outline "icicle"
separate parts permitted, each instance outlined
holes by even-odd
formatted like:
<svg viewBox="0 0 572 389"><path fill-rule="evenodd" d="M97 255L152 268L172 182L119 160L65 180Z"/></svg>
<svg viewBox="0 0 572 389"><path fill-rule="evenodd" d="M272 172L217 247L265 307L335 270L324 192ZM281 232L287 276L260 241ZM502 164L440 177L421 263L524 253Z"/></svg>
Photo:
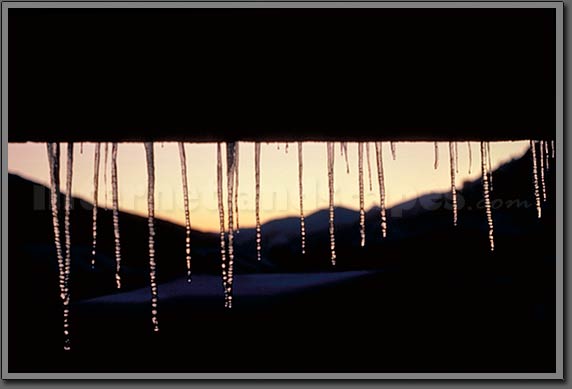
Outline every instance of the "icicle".
<svg viewBox="0 0 572 389"><path fill-rule="evenodd" d="M217 143L217 192L219 215L220 250L221 256L222 279L224 295L225 307L228 307L227 288L228 279L227 274L227 263L225 239L225 221L223 197L223 177L222 154L222 148L221 143Z"/></svg>
<svg viewBox="0 0 572 389"><path fill-rule="evenodd" d="M235 227L235 231L238 235L240 229L239 222L239 212L238 197L239 175L239 144L237 141L235 144L235 163L234 174L235 182L234 193L235 217L236 222ZM286 145L287 148L287 142Z"/></svg>
<svg viewBox="0 0 572 389"><path fill-rule="evenodd" d="M383 157L383 148L382 150L383 142L376 142L376 156L378 175L378 180L380 196L380 205L381 227L382 237L385 238L387 233L386 208L386 203L385 184L384 180Z"/></svg>
<svg viewBox="0 0 572 389"><path fill-rule="evenodd" d="M553 139L551 142L551 154L553 159L555 159L556 155L556 151L555 142Z"/></svg>
<svg viewBox="0 0 572 389"><path fill-rule="evenodd" d="M368 142L366 142L366 151L367 165L368 173L369 189L370 193L373 189L372 188L372 173L371 169L370 150L370 143Z"/></svg>
<svg viewBox="0 0 572 389"><path fill-rule="evenodd" d="M492 155L490 147L490 142L486 142L487 152L487 157L488 163L487 161L488 166L489 180L489 186L491 193L493 190L493 175L492 168L491 155Z"/></svg>
<svg viewBox="0 0 572 389"><path fill-rule="evenodd" d="M346 169L346 173L349 174L350 172L349 162L348 151L348 146L347 142L341 142L340 144L342 149L342 153L345 159ZM332 144L332 148L334 147Z"/></svg>
<svg viewBox="0 0 572 389"><path fill-rule="evenodd" d="M255 198L256 228L256 242L257 256L257 260L261 261L261 233L260 210L260 154L261 146L259 142L255 142L255 192L256 190Z"/></svg>
<svg viewBox="0 0 572 389"><path fill-rule="evenodd" d="M277 150L280 150L280 145L281 144L277 143Z"/></svg>
<svg viewBox="0 0 572 389"><path fill-rule="evenodd" d="M494 251L494 234L492 214L490 195L489 178L490 177L489 172L491 168L489 161L489 148L487 144L489 142L481 142L481 170L482 176L485 206L488 228L488 234L490 247L490 251Z"/></svg>
<svg viewBox="0 0 572 389"><path fill-rule="evenodd" d="M234 179L233 179L236 173L236 149L237 147L236 142L227 142L226 150L227 154L227 185L228 219L228 274L227 285L228 289L227 300L227 307L232 309L233 274L234 252L234 211L233 207Z"/></svg>
<svg viewBox="0 0 572 389"><path fill-rule="evenodd" d="M544 150L544 146L543 141L539 141L540 157L539 156L540 164L541 189L542 201L546 203L546 194L545 175L545 168L544 157L545 159Z"/></svg>
<svg viewBox="0 0 572 389"><path fill-rule="evenodd" d="M549 161L550 157L549 150L548 141L542 141L542 143L544 147L544 151L545 161L546 170L547 172L550 168Z"/></svg>
<svg viewBox="0 0 572 389"><path fill-rule="evenodd" d="M471 174L472 166L472 154L471 141L467 142L468 151L469 165L468 170L468 174Z"/></svg>
<svg viewBox="0 0 572 389"><path fill-rule="evenodd" d="M47 143L47 149L49 165L51 189L50 192L50 199L54 236L59 273L59 279L60 297L64 309L66 309L67 293L65 283L65 264L61 241L59 219L59 198L60 194L59 173L60 147L58 143ZM63 315L64 350L70 351L69 325L66 314Z"/></svg>
<svg viewBox="0 0 572 389"><path fill-rule="evenodd" d="M392 160L396 160L396 146L395 142L391 141L390 143L390 147L392 156Z"/></svg>
<svg viewBox="0 0 572 389"><path fill-rule="evenodd" d="M185 215L185 228L186 232L185 241L185 252L187 275L187 282L191 283L191 257L190 244L191 226L190 221L189 200L188 189L186 161L185 145L182 141L178 143L181 167L181 171L183 192L183 196Z"/></svg>
<svg viewBox="0 0 572 389"><path fill-rule="evenodd" d="M154 221L154 204L155 176L154 157L153 142L145 142L145 147L147 164L148 180L148 217L149 239L148 243L149 247L149 258L151 295L152 321L154 333L159 331L158 320L158 288L156 278L156 268L155 255L154 238L155 234Z"/></svg>
<svg viewBox="0 0 572 389"><path fill-rule="evenodd" d="M288 154L289 148L289 144L287 141L285 144L285 153Z"/></svg>
<svg viewBox="0 0 572 389"><path fill-rule="evenodd" d="M95 261L97 238L97 221L98 199L99 174L100 164L100 152L101 146L98 142L95 146L94 157L94 182L93 199L92 222L92 234L93 238L92 245L92 253L91 268L94 269L95 265Z"/></svg>
<svg viewBox="0 0 572 389"><path fill-rule="evenodd" d="M455 173L457 173L459 172L458 150L458 143L456 142L454 142L454 146L455 164Z"/></svg>
<svg viewBox="0 0 572 389"><path fill-rule="evenodd" d="M104 196L105 208L107 211L108 207L107 205L108 189L108 148L109 144L105 142L104 147Z"/></svg>
<svg viewBox="0 0 572 389"><path fill-rule="evenodd" d="M64 333L69 330L69 309L70 299L69 282L71 267L71 233L70 216L72 204L72 193L73 161L73 143L68 141L67 148L66 185L64 224L65 248L64 275L64 284L65 298L63 302L64 310L63 309L64 323ZM69 338L65 339L64 350L70 350Z"/></svg>
<svg viewBox="0 0 572 389"><path fill-rule="evenodd" d="M118 195L117 161L117 143L112 143L112 162L111 166L112 184L112 189L113 221L115 245L116 268L116 272L115 276L117 288L121 288L121 279L120 275L121 265L120 238L119 224Z"/></svg>
<svg viewBox="0 0 572 389"><path fill-rule="evenodd" d="M83 154L83 142L80 142L80 154Z"/></svg>
<svg viewBox="0 0 572 389"><path fill-rule="evenodd" d="M360 243L361 247L365 246L365 214L364 197L363 162L363 149L364 147L363 142L358 142L358 174L359 196L359 202L360 212L359 216L360 230Z"/></svg>
<svg viewBox="0 0 572 389"><path fill-rule="evenodd" d="M457 224L457 204L456 181L456 164L455 151L454 142L449 142L449 148L450 166L451 188L452 203L453 211L453 225L456 226Z"/></svg>
<svg viewBox="0 0 572 389"><path fill-rule="evenodd" d="M434 142L434 169L437 170L439 165L439 147L438 142Z"/></svg>
<svg viewBox="0 0 572 389"><path fill-rule="evenodd" d="M334 151L334 142L327 142L327 152L328 174L329 198L329 227L330 241L331 259L332 265L336 265L335 239L334 224L334 158L335 160ZM346 160L347 158L347 148L345 151Z"/></svg>
<svg viewBox="0 0 572 389"><path fill-rule="evenodd" d="M305 254L305 234L306 236L305 227L305 221L303 203L303 147L302 142L298 142L298 168L299 190L299 197L300 219L301 245L302 254Z"/></svg>
<svg viewBox="0 0 572 389"><path fill-rule="evenodd" d="M531 139L530 143L533 165L533 176L534 190L535 200L537 212L537 217L541 219L541 205L539 187L538 173L537 162L536 150L535 141Z"/></svg>

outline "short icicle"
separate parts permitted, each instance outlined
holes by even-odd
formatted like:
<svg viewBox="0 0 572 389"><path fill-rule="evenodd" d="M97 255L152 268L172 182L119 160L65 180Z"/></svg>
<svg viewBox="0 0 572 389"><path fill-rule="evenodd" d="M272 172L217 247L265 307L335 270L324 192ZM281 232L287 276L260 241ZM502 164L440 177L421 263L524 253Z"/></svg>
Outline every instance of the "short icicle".
<svg viewBox="0 0 572 389"><path fill-rule="evenodd" d="M364 193L363 165L363 152L364 146L363 142L358 142L358 175L359 197L359 212L360 234L360 243L361 247L365 247L365 236L366 238L365 229L365 216Z"/></svg>
<svg viewBox="0 0 572 389"><path fill-rule="evenodd" d="M98 200L99 173L100 165L100 151L101 147L100 143L95 143L94 160L94 167L93 198L92 221L92 251L91 268L94 269L95 267L95 261L97 238L97 222Z"/></svg>
<svg viewBox="0 0 572 389"><path fill-rule="evenodd" d="M306 235L305 226L305 220L303 202L303 146L302 142L298 142L298 170L299 192L299 198L300 220L301 249L302 254L305 254L305 239Z"/></svg>
<svg viewBox="0 0 572 389"><path fill-rule="evenodd" d="M541 194L542 202L546 202L547 198L546 194L545 175L545 159L544 146L543 141L539 141L539 146L540 154L539 158L540 162L540 168Z"/></svg>
<svg viewBox="0 0 572 389"><path fill-rule="evenodd" d="M536 143L534 140L530 140L530 146L532 158L532 165L533 169L532 172L533 176L534 192L536 206L537 212L537 218L541 218L542 214L541 209L541 201L539 185L538 170L537 164L536 147Z"/></svg>
<svg viewBox="0 0 572 389"><path fill-rule="evenodd" d="M330 241L331 261L332 265L336 266L335 236L334 223L334 162L335 158L334 151L334 142L327 142L327 157L328 177L329 199L329 227ZM347 157L347 148L345 151L346 159Z"/></svg>
<svg viewBox="0 0 572 389"><path fill-rule="evenodd" d="M178 142L179 152L181 167L181 172L183 192L183 197L185 217L185 228L186 232L185 239L185 254L187 274L187 282L190 283L191 281L191 254L190 245L191 225L190 220L189 199L186 160L185 144L182 142Z"/></svg>
<svg viewBox="0 0 572 389"><path fill-rule="evenodd" d="M260 209L260 156L261 146L259 142L256 142L254 146L255 150L255 203L256 225L256 240L257 260L260 261L261 259L261 232Z"/></svg>
<svg viewBox="0 0 572 389"><path fill-rule="evenodd" d="M453 210L453 225L456 226L457 224L457 202L456 179L456 163L455 142L449 142L450 171L451 185L452 206Z"/></svg>
<svg viewBox="0 0 572 389"><path fill-rule="evenodd" d="M104 143L104 198L105 208L107 211L108 207L107 205L108 193L108 157L109 145L106 141L106 143Z"/></svg>
<svg viewBox="0 0 572 389"><path fill-rule="evenodd" d="M372 187L372 171L371 167L370 150L370 142L366 142L366 154L367 164L368 174L369 190L370 192L373 190Z"/></svg>
<svg viewBox="0 0 572 389"><path fill-rule="evenodd" d="M396 160L396 143L392 141L390 143L391 154L392 156L392 160Z"/></svg>
<svg viewBox="0 0 572 389"><path fill-rule="evenodd" d="M489 150L487 143L489 142L481 142L481 168L483 187L485 206L488 228L488 237L489 239L490 251L494 251L494 232L492 214L491 201L490 196L489 177L490 179L489 171L491 167L489 163L489 158L488 154Z"/></svg>
<svg viewBox="0 0 572 389"><path fill-rule="evenodd" d="M386 204L385 181L384 177L383 158L383 142L376 142L376 158L378 174L378 179L380 198L380 209L381 227L382 237L385 238L387 234Z"/></svg>
<svg viewBox="0 0 572 389"><path fill-rule="evenodd" d="M458 142L454 142L454 146L455 164L455 173L459 173L459 167L458 150Z"/></svg>
<svg viewBox="0 0 572 389"><path fill-rule="evenodd" d="M341 142L341 146L343 151L344 159L345 157L346 170L346 174L349 174L350 172L349 162L348 149L348 143L346 142ZM332 148L334 147L332 144Z"/></svg>
<svg viewBox="0 0 572 389"><path fill-rule="evenodd" d="M235 216L235 233L239 233L240 229L239 218L239 204L238 206L239 198L239 194L238 190L239 184L239 142L235 142L235 160L234 177L235 181L234 188L234 204L235 208L234 212ZM286 144L286 154L287 152L288 142Z"/></svg>
<svg viewBox="0 0 572 389"><path fill-rule="evenodd" d="M489 184L490 190L492 193L493 189L493 178L492 163L492 159L491 155L492 155L490 146L490 142L486 142L487 154L487 162L489 178Z"/></svg>
<svg viewBox="0 0 572 389"><path fill-rule="evenodd" d="M434 169L437 170L439 165L439 146L438 142L434 142Z"/></svg>
<svg viewBox="0 0 572 389"><path fill-rule="evenodd" d="M555 142L553 139L551 142L551 155L554 160L556 156L556 149Z"/></svg>
<svg viewBox="0 0 572 389"><path fill-rule="evenodd" d="M118 143L112 143L112 161L111 165L112 185L113 222L115 245L116 272L115 275L116 285L118 289L121 288L121 278L120 274L121 266L121 252L120 241L119 218L118 180L117 173L117 161Z"/></svg>
<svg viewBox="0 0 572 389"><path fill-rule="evenodd" d="M467 142L468 154L468 160L469 158L468 165L469 163L468 170L468 174L471 174L472 170L472 151L471 142L469 141Z"/></svg>
<svg viewBox="0 0 572 389"><path fill-rule="evenodd" d="M148 178L148 218L149 238L148 242L149 250L149 259L151 295L151 308L153 331L158 332L159 330L158 315L158 287L156 279L156 266L154 240L155 233L154 222L154 207L155 171L153 142L145 142L145 146Z"/></svg>
<svg viewBox="0 0 572 389"><path fill-rule="evenodd" d="M549 145L548 147L549 142L547 141L542 141L544 148L545 164L546 170L547 172L550 168L550 162Z"/></svg>
<svg viewBox="0 0 572 389"><path fill-rule="evenodd" d="M225 307L228 307L227 288L228 281L227 270L227 257L226 252L225 229L225 217L223 197L223 176L222 153L222 146L220 142L217 145L217 193L219 216L220 253L221 257L222 280L223 286Z"/></svg>

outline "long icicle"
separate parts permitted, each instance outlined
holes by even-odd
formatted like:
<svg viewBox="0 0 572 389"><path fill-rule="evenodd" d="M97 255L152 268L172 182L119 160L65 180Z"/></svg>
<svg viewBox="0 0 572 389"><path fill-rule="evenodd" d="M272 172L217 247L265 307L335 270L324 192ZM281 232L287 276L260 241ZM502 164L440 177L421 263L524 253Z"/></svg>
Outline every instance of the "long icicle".
<svg viewBox="0 0 572 389"><path fill-rule="evenodd" d="M334 142L327 142L327 148L328 186L329 188L329 227L330 241L331 261L332 265L336 265L335 237L334 222L334 162L335 158L334 153ZM347 157L347 150L345 150L346 159Z"/></svg>
<svg viewBox="0 0 572 389"><path fill-rule="evenodd" d="M260 261L261 259L261 233L260 210L260 156L261 146L259 142L256 142L254 148L255 146L255 202L256 224L256 240L257 260Z"/></svg>
<svg viewBox="0 0 572 389"><path fill-rule="evenodd" d="M222 146L220 142L217 145L217 193L219 216L220 251L221 257L222 280L223 286L225 307L228 307L227 288L228 279L227 272L227 259L226 252L225 229L225 220L223 196L223 176L222 153Z"/></svg>
<svg viewBox="0 0 572 389"><path fill-rule="evenodd" d="M118 194L117 160L117 155L118 145L114 142L112 145L112 162L111 166L112 184L113 219L113 223L115 244L116 274L115 272L116 285L118 289L121 288L121 278L120 274L121 266L121 258L120 235L119 225Z"/></svg>
<svg viewBox="0 0 572 389"><path fill-rule="evenodd" d="M108 199L108 155L109 145L106 141L106 143L104 143L104 198L105 208L107 211L108 207L107 203Z"/></svg>
<svg viewBox="0 0 572 389"><path fill-rule="evenodd" d="M472 150L471 143L469 140L467 143L468 151L469 165L468 170L468 174L471 174L472 170Z"/></svg>
<svg viewBox="0 0 572 389"><path fill-rule="evenodd" d="M59 272L59 278L60 298L62 302L62 308L64 308L67 296L65 286L65 267L64 256L62 250L59 219L59 202L60 193L59 176L60 168L59 164L60 158L60 147L58 143L47 143L47 148L50 176L50 201L54 234L54 240ZM69 325L67 319L64 314L63 318L64 350L70 350Z"/></svg>
<svg viewBox="0 0 572 389"><path fill-rule="evenodd" d="M156 278L156 266L154 240L155 233L154 222L154 201L155 179L154 155L153 142L145 142L145 147L147 164L148 180L148 217L149 239L148 243L149 247L149 259L151 295L151 309L153 329L155 333L159 331L158 314L158 288Z"/></svg>
<svg viewBox="0 0 572 389"><path fill-rule="evenodd" d="M227 191L228 213L228 282L227 307L232 309L233 278L234 248L234 208L233 199L236 169L236 142L227 142L226 146L227 158Z"/></svg>
<svg viewBox="0 0 572 389"><path fill-rule="evenodd" d="M92 222L92 234L93 238L92 243L92 251L91 268L94 269L95 265L95 261L97 238L97 222L98 200L99 173L100 165L100 151L101 147L100 143L95 143L94 160L94 178L93 199Z"/></svg>
<svg viewBox="0 0 572 389"><path fill-rule="evenodd" d="M487 143L489 142L481 142L481 168L483 187L486 214L488 227L488 234L490 249L490 251L494 251L494 232L492 214L490 195L489 178L489 171L491 167L489 163L489 158L488 154L489 150Z"/></svg>
<svg viewBox="0 0 572 389"><path fill-rule="evenodd" d="M370 142L366 142L366 154L367 164L368 174L369 190L370 192L373 190L372 187L372 171L371 167L370 150Z"/></svg>
<svg viewBox="0 0 572 389"><path fill-rule="evenodd" d="M392 156L392 160L396 160L396 143L392 141L390 143L391 154Z"/></svg>
<svg viewBox="0 0 572 389"><path fill-rule="evenodd" d="M191 281L191 254L190 245L191 225L190 220L189 199L188 188L186 160L185 144L182 142L178 142L179 152L181 167L182 184L183 190L183 195L185 218L185 228L186 232L185 239L185 252L187 275L187 282L190 283Z"/></svg>
<svg viewBox="0 0 572 389"><path fill-rule="evenodd" d="M545 174L545 164L544 157L545 159L543 141L539 141L540 156L539 157L540 163L540 167L541 189L541 194L542 202L546 202L546 195Z"/></svg>
<svg viewBox="0 0 572 389"><path fill-rule="evenodd" d="M380 207L381 227L382 237L385 238L387 234L386 204L385 181L384 177L383 158L383 142L376 142L376 158L378 174L378 179L380 198Z"/></svg>
<svg viewBox="0 0 572 389"><path fill-rule="evenodd" d="M65 244L64 281L64 286L65 294L63 315L64 317L64 335L70 335L65 331L69 331L69 312L70 296L69 283L71 268L71 233L70 216L72 204L72 189L73 167L73 156L74 146L72 142L68 142L67 147L66 184L65 204L64 225ZM65 339L64 349L69 350L70 348L69 338Z"/></svg>
<svg viewBox="0 0 572 389"><path fill-rule="evenodd" d="M438 142L434 142L434 169L437 170L439 165L439 147Z"/></svg>
<svg viewBox="0 0 572 389"><path fill-rule="evenodd" d="M537 212L537 218L541 218L542 214L541 209L541 205L539 188L538 169L537 165L536 146L535 147L536 142L534 140L530 140L531 156L532 154L533 172L532 170L533 175L534 193Z"/></svg>
<svg viewBox="0 0 572 389"><path fill-rule="evenodd" d="M451 183L452 209L453 207L453 225L456 226L457 224L457 203L456 180L456 160L454 142L449 142L450 171Z"/></svg>
<svg viewBox="0 0 572 389"><path fill-rule="evenodd" d="M359 196L359 212L360 234L360 243L361 247L365 247L365 216L364 195L363 162L363 150L364 146L363 142L358 142L358 174Z"/></svg>
<svg viewBox="0 0 572 389"><path fill-rule="evenodd" d="M239 220L239 207L238 203L239 199L239 194L238 190L239 184L239 142L235 142L235 159L234 178L235 180L234 189L235 221L235 231L238 235L240 229ZM288 143L286 143L286 154L288 149Z"/></svg>
<svg viewBox="0 0 572 389"><path fill-rule="evenodd" d="M303 203L303 146L302 142L298 142L298 169L299 191L299 198L300 220L301 247L302 254L305 254L305 235L306 237L305 224L304 210Z"/></svg>

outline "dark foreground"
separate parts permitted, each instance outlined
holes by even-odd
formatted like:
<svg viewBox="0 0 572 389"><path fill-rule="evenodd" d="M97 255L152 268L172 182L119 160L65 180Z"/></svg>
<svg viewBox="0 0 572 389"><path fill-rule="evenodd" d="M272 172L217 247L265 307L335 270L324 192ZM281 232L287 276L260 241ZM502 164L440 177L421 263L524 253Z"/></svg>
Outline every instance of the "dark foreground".
<svg viewBox="0 0 572 389"><path fill-rule="evenodd" d="M246 275L237 277L235 307L230 311L224 310L218 277L198 275L190 286L182 278L160 286L160 333L152 333L147 289L79 302L73 308L73 351L63 353L59 335L61 328L56 306L28 313L28 324L15 330L18 349L11 348L10 372L511 372L549 372L554 370L554 318L552 309L521 293L525 286L515 277L492 277L478 274L459 278L426 276L421 272L410 274L378 271L323 274L288 274Z"/></svg>

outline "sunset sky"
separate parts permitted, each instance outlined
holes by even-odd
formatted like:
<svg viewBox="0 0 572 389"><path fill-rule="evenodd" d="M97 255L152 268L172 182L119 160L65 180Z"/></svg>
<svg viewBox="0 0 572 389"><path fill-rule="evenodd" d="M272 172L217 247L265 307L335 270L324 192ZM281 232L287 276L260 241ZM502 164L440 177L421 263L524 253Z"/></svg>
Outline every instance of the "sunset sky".
<svg viewBox="0 0 572 389"><path fill-rule="evenodd" d="M434 171L434 149L433 142L397 143L397 159L392 161L389 142L384 142L384 169L388 207L430 192L450 190L450 176L447 142L439 142L440 166ZM286 216L299 215L297 143L290 143L286 154L285 143L262 143L261 148L261 222ZM190 144L186 146L192 228L205 231L218 231L218 216L216 190L216 143ZM180 163L177 143L155 143L156 191L155 216L184 225L184 214ZM119 209L141 215L147 214L147 177L144 146L139 143L120 143L118 149ZM325 143L304 143L304 207L307 214L328 206L328 187ZM42 143L13 143L8 146L8 171L44 185L49 185L49 173L46 146ZM340 146L336 143L335 164L335 205L356 209L359 207L357 143L348 143L350 174L346 173L345 159L340 155ZM240 142L239 197L240 223L242 227L253 226L255 221L254 143ZM84 143L80 154L80 143L75 143L73 194L92 203L93 190L94 144ZM469 162L467 142L459 142L459 171L456 186L461 186L463 181L480 177L480 148L478 142L471 142L472 154L472 173L468 174ZM493 168L523 154L529 146L527 141L491 143L491 150ZM372 191L369 191L367 162L364 161L365 198L366 209L379 204L374 143L371 143ZM103 145L100 169L99 204L104 207L107 190L107 205L111 207L111 164L108 163L107 185L104 181ZM64 183L66 148L62 145L61 178ZM109 147L109 162L112 156Z"/></svg>

